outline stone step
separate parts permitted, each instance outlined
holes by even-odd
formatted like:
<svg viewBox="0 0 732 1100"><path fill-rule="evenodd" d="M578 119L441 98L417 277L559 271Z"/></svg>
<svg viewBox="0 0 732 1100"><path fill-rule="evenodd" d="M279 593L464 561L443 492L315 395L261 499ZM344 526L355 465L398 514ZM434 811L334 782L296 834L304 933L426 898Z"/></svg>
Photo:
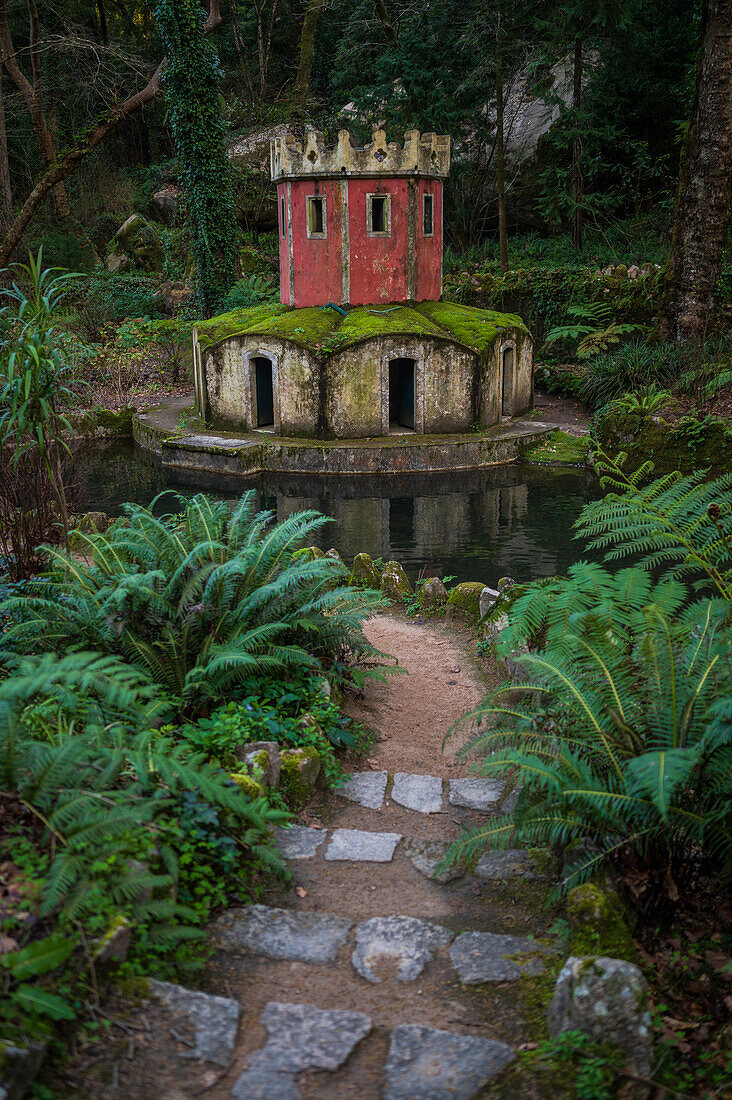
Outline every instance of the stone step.
<svg viewBox="0 0 732 1100"><path fill-rule="evenodd" d="M223 1067L228 1067L232 1061L242 1009L238 1002L230 998L207 994L163 981L150 980L151 995L166 1006L174 1015L180 1017L193 1028L194 1040L192 1045L182 1053L182 1057L210 1062Z"/></svg>
<svg viewBox="0 0 732 1100"><path fill-rule="evenodd" d="M352 773L336 791L338 796L370 810L380 810L388 800L409 810L425 814L445 813L450 805L485 813L512 813L518 792L512 790L507 793L507 784L502 780L471 776L444 780L437 776L396 773L391 777L386 771Z"/></svg>
<svg viewBox="0 0 732 1100"><path fill-rule="evenodd" d="M224 913L213 926L213 942L219 949L247 952L274 960L286 960L317 964L335 963L342 948L347 945L351 949L350 962L357 973L374 984L381 981L376 972L377 966L385 962L395 968L398 981L414 981L440 949L449 947L449 958L463 985L516 981L523 975L537 975L544 971L543 959L554 949L527 937L470 931L456 933L442 926L408 916L377 917L358 923L333 915L252 905Z"/></svg>
<svg viewBox="0 0 732 1100"><path fill-rule="evenodd" d="M298 825L275 828L275 840L284 858L291 860L312 860L321 853L326 862L343 861L389 863L398 850L421 873L434 881L443 884L461 877L465 872L458 864L438 873L437 868L444 858L450 846L448 841L424 839L420 837L403 837L400 833L349 829L327 830ZM537 854L519 849L506 849L486 852L471 871L476 877L488 881L515 879L531 880L538 877Z"/></svg>
<svg viewBox="0 0 732 1100"><path fill-rule="evenodd" d="M231 1091L232 1100L300 1100L302 1094L297 1083L297 1075L310 1070L337 1072L373 1028L373 1020L364 1013L340 1010L323 1010L313 1005L270 1002L260 1017L268 1036L265 1046L253 1054ZM406 1024L393 1028L383 1072L382 1093L384 1100L470 1100L515 1059L515 1052L506 1044L482 1037L470 1036L413 1024Z"/></svg>

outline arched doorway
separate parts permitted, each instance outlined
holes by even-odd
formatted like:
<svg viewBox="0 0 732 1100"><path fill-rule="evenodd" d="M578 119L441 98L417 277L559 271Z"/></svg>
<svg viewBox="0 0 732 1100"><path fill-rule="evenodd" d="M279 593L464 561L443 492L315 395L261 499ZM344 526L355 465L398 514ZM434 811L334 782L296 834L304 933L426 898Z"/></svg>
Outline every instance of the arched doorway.
<svg viewBox="0 0 732 1100"><path fill-rule="evenodd" d="M388 380L389 430L396 431L403 429L415 429L416 360L412 358L400 357L389 360Z"/></svg>
<svg viewBox="0 0 732 1100"><path fill-rule="evenodd" d="M274 410L274 397L273 364L269 358L260 355L252 357L252 363L254 378L254 394L253 409L256 428L273 428L275 423Z"/></svg>
<svg viewBox="0 0 732 1100"><path fill-rule="evenodd" d="M514 409L514 387L515 365L515 350L512 344L502 348L501 355L501 417L513 417Z"/></svg>

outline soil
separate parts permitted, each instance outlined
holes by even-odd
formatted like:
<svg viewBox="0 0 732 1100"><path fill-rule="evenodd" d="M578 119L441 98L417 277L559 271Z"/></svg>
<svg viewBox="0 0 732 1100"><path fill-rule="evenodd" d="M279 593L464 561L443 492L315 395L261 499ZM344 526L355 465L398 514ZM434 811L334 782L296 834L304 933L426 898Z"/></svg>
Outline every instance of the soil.
<svg viewBox="0 0 732 1100"><path fill-rule="evenodd" d="M557 394L550 394L537 387L535 391L534 402L534 409L540 419L548 421L556 425L569 434L576 435L583 435L587 432L592 412L585 404L574 398Z"/></svg>

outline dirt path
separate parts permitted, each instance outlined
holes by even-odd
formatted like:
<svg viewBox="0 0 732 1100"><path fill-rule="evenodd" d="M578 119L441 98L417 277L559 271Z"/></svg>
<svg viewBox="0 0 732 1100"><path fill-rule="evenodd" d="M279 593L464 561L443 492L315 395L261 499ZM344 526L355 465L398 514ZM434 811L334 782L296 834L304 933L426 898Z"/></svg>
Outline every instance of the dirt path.
<svg viewBox="0 0 732 1100"><path fill-rule="evenodd" d="M481 699L485 688L465 649L446 628L382 615L367 624L368 639L397 659L407 673L368 686L364 699L350 709L381 737L369 762L342 787L309 807L300 826L277 835L294 877L263 905L228 910L209 930L216 950L205 977L205 994L165 986L142 1009L142 1029L109 1049L109 1057L57 1095L132 1100L186 1100L201 1096L217 1100L510 1100L546 1097L542 1085L516 1063L516 1047L535 1038L537 1021L529 1006L538 996L532 984L553 958L552 911L543 907L548 886L534 857L524 852L500 853L473 867L438 875L435 867L461 829L487 823L500 811L510 812L512 793L501 781L470 778L464 763L441 755L442 738L452 722Z"/></svg>
<svg viewBox="0 0 732 1100"><path fill-rule="evenodd" d="M404 621L391 615L381 615L367 623L364 631L370 643L382 652L395 658L404 673L388 676L386 682L371 680L366 687L364 700L348 707L350 715L376 731L379 741L371 757L375 766L391 772L420 772L447 777L465 774L466 764L455 759L457 750L465 739L456 734L443 749L443 739L453 723L475 708L486 694L486 686L481 682L464 649L456 643L442 625L434 626Z"/></svg>

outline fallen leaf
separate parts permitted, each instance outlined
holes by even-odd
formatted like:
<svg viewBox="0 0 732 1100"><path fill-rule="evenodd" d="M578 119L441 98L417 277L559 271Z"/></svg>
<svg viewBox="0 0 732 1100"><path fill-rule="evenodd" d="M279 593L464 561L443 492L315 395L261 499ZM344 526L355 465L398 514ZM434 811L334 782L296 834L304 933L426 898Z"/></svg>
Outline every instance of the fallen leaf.
<svg viewBox="0 0 732 1100"><path fill-rule="evenodd" d="M305 898L308 892L305 888L301 886L297 886L295 890L296 895L300 898Z"/></svg>

